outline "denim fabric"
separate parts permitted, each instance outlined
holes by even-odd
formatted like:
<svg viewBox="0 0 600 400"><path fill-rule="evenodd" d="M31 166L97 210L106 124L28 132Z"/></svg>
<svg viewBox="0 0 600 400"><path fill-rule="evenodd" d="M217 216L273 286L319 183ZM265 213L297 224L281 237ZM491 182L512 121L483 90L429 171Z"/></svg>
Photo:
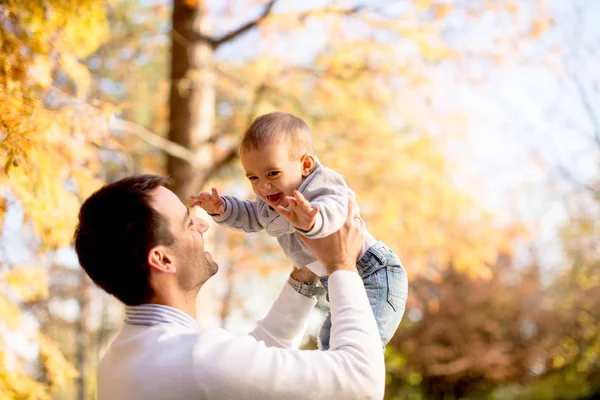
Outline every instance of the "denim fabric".
<svg viewBox="0 0 600 400"><path fill-rule="evenodd" d="M384 349L391 339L399 325L404 313L408 292L408 282L406 272L397 256L383 242L379 241L371 247L357 263L357 269L363 281L369 301L375 317ZM328 350L329 346L331 326L331 315L329 311L319 332L319 346L321 350ZM328 276L319 278L323 286L328 291ZM330 299L327 293L327 302Z"/></svg>

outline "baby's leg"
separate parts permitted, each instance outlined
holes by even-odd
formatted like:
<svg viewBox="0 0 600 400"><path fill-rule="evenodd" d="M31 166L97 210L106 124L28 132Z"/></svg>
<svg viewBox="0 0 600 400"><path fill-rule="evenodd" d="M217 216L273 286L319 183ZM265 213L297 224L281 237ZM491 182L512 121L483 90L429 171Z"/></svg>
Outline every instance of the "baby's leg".
<svg viewBox="0 0 600 400"><path fill-rule="evenodd" d="M319 349L324 351L329 349L330 345L330 336L332 324L331 321L331 314L329 310L326 315L325 319L320 329L318 337L318 345ZM326 300L329 301L328 290L328 277L324 276L319 278L322 285L326 290Z"/></svg>
<svg viewBox="0 0 600 400"><path fill-rule="evenodd" d="M383 242L376 242L357 263L359 273L363 279L368 298L376 320L383 346L385 347L392 338L402 319L408 294L408 286L407 275L398 258Z"/></svg>
<svg viewBox="0 0 600 400"><path fill-rule="evenodd" d="M408 286L407 275L398 258L383 242L376 242L357 263L357 269L362 278L368 298L376 320L383 346L385 347L392 338L402 319L408 294ZM330 346L331 315L328 311L319 333L318 341L320 350L328 350ZM321 277L320 280L323 286L327 291L327 277Z"/></svg>
<svg viewBox="0 0 600 400"><path fill-rule="evenodd" d="M324 351L329 350L330 344L330 337L332 324L331 321L331 314L328 310L325 319L320 329L318 339L318 345L319 349Z"/></svg>

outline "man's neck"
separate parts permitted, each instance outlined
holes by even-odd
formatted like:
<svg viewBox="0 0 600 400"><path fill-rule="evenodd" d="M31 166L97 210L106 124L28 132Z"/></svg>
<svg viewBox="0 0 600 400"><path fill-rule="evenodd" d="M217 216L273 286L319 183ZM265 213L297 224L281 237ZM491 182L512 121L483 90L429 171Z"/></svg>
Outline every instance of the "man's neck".
<svg viewBox="0 0 600 400"><path fill-rule="evenodd" d="M155 294L150 302L154 304L158 304L167 306L175 308L180 310L186 313L192 317L192 318L196 319L196 313L195 296L182 294L178 295L167 295Z"/></svg>

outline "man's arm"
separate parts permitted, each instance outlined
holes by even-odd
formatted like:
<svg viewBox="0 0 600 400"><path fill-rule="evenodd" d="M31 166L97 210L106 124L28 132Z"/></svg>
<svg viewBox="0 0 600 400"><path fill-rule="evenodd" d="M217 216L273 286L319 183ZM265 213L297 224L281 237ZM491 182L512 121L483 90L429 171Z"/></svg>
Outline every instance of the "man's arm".
<svg viewBox="0 0 600 400"><path fill-rule="evenodd" d="M355 272L341 270L332 274L329 279L329 289L332 317L331 347L329 351L284 349L271 347L251 336L221 338L217 344L205 349L200 342L195 348L195 358L198 362L196 372L199 391L207 398L230 399L259 399L263 400L296 399L381 399L384 393L385 375L383 352L377 328L362 281Z"/></svg>
<svg viewBox="0 0 600 400"><path fill-rule="evenodd" d="M220 335L210 335L210 340L200 340L195 347L196 374L199 392L206 398L233 399L349 399L381 399L384 393L385 377L384 359L378 331L363 284L356 270L355 261L364 238L364 222L349 214L340 230L325 238L314 240L301 238L325 267L329 276L329 290L332 318L331 346L329 351L306 351L269 347L265 341L257 341L256 336L235 337L223 331ZM263 321L268 321L265 331L271 339L279 335L270 324L277 322L270 315ZM270 312L282 306L280 297ZM351 201L348 206L351 211L355 203Z"/></svg>
<svg viewBox="0 0 600 400"><path fill-rule="evenodd" d="M242 230L246 232L256 232L264 229L264 226L260 222L258 216L258 203L255 201L245 200L247 201L240 200L232 196L221 196L225 203L225 212L221 215L212 215L213 220L218 223L222 223L236 229Z"/></svg>
<svg viewBox="0 0 600 400"><path fill-rule="evenodd" d="M297 292L286 282L279 295L264 319L258 322L256 328L249 334L256 339L264 342L267 346L271 346L283 348L290 348L295 345L300 337L305 331L306 323L310 313L316 303L316 298L310 298ZM317 279L315 275L306 268L295 269L291 277L301 282L310 283L315 283Z"/></svg>
<svg viewBox="0 0 600 400"><path fill-rule="evenodd" d="M279 295L264 319L258 322L257 327L250 335L270 346L285 348L290 348L298 343L305 330L307 320L312 309L316 303L316 297L309 297L294 290L288 282L286 282ZM298 268L294 267L293 271L289 276L297 282L315 285L319 278L311 271L307 268Z"/></svg>

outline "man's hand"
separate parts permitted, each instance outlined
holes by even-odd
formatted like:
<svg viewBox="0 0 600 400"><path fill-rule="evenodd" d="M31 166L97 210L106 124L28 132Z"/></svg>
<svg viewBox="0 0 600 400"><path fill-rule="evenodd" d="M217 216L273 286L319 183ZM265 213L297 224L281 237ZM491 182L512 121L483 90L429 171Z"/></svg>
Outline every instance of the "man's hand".
<svg viewBox="0 0 600 400"><path fill-rule="evenodd" d="M212 188L212 193L204 192L189 197L192 199L191 207L199 206L205 210L209 214L213 215L217 214L219 215L223 215L225 211L226 205L224 201L218 194L216 188Z"/></svg>
<svg viewBox="0 0 600 400"><path fill-rule="evenodd" d="M357 259L361 249L365 233L365 224L363 220L354 213L354 200L350 198L348 202L348 210L346 220L342 227L337 231L323 238L317 239L309 239L299 234L296 234L323 265L329 275L338 270L348 270L357 273L356 265Z"/></svg>
<svg viewBox="0 0 600 400"><path fill-rule="evenodd" d="M312 207L311 205L299 191L296 190L293 192L294 196L287 196L286 199L289 205L289 209L282 206L276 206L277 211L295 227L304 231L310 231L314 225L319 210L318 207Z"/></svg>

